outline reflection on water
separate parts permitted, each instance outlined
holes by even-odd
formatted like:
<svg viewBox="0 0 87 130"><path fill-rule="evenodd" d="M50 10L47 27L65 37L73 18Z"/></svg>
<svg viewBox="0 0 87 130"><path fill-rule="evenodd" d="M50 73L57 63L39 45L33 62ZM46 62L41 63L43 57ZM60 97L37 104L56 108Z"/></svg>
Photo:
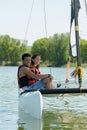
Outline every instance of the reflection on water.
<svg viewBox="0 0 87 130"><path fill-rule="evenodd" d="M67 130L87 130L87 118L86 116L81 114L82 115L75 114L75 113L71 111L64 112L60 113L62 112L54 112L44 111L43 116L44 120L45 118L43 125L44 123L43 128L43 130L52 130L50 129L59 130L64 130L62 129Z"/></svg>
<svg viewBox="0 0 87 130"><path fill-rule="evenodd" d="M23 114L19 116L18 125L18 130L42 130L42 120L41 119L37 119L33 117L32 117L28 114L24 115L26 114L23 115Z"/></svg>
<svg viewBox="0 0 87 130"><path fill-rule="evenodd" d="M24 120L22 117L22 123L20 119L18 122L18 130L87 130L87 116L86 116L83 114L76 114L76 112L72 111L64 111L66 112L62 111L64 112L58 111L49 111L45 110L44 112L43 110L43 121L41 120L36 119L32 117L24 117Z"/></svg>
<svg viewBox="0 0 87 130"><path fill-rule="evenodd" d="M63 97L59 97L55 98L57 97L50 98L44 97L44 105L45 103L43 114L43 130L49 130L53 129L58 130L87 130L87 96L81 95L76 95L72 96L68 95Z"/></svg>

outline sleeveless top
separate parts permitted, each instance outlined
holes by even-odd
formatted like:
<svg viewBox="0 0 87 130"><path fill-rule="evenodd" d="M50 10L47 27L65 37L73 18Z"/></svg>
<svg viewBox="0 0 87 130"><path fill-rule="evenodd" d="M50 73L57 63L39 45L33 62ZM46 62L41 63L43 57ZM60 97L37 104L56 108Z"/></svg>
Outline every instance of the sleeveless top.
<svg viewBox="0 0 87 130"><path fill-rule="evenodd" d="M25 65L21 65L20 67L19 65L17 77L18 77L18 84L19 88L21 88L25 86L28 86L34 84L37 80L27 75L20 78L19 75L20 68L24 66ZM31 67L30 68L29 70L36 74L36 75L40 74L40 73L39 69Z"/></svg>

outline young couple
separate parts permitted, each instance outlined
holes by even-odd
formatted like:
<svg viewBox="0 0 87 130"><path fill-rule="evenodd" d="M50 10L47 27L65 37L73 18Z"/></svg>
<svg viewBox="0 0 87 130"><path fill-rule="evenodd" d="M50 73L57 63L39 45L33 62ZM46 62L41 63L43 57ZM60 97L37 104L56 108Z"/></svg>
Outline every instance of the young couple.
<svg viewBox="0 0 87 130"><path fill-rule="evenodd" d="M24 90L30 90L34 89L32 90L45 89L52 89L56 88L52 85L52 80L53 78L51 74L40 74L39 68L41 57L39 54L33 55L31 58L31 55L27 53L24 53L22 56L22 65L19 66L18 71L18 82L19 88L22 88Z"/></svg>

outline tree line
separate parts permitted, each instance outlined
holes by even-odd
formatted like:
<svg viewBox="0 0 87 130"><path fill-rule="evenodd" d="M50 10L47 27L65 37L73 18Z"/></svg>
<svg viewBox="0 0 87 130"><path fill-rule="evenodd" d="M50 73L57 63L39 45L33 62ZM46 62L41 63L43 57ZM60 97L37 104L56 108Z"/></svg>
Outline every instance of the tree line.
<svg viewBox="0 0 87 130"><path fill-rule="evenodd" d="M48 38L42 38L35 41L31 47L24 43L19 40L12 38L8 35L4 35L0 36L0 65L18 65L21 61L21 55L26 52L31 54L32 55L38 53L41 55L42 62L41 63L46 66L55 66L59 67L65 64L66 64L68 58L70 58L71 62L76 62L76 59L69 56L69 37L70 37L69 33L64 33L60 34L55 34L52 36ZM83 63L87 63L86 57L87 55L87 41L83 39L81 39L80 42L81 59L82 64Z"/></svg>

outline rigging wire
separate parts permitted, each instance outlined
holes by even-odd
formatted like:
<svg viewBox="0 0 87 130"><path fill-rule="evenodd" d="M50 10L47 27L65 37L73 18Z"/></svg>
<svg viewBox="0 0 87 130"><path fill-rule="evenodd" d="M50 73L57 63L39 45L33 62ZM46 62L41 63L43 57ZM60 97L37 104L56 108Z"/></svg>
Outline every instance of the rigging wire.
<svg viewBox="0 0 87 130"><path fill-rule="evenodd" d="M47 33L47 24L46 11L46 4L45 0L44 1L44 18L45 30L46 39L48 34ZM51 76L52 74L51 67L49 69L50 71Z"/></svg>
<svg viewBox="0 0 87 130"><path fill-rule="evenodd" d="M44 1L44 17L45 29L46 39L47 37L47 25L46 12L46 4L45 0Z"/></svg>
<svg viewBox="0 0 87 130"><path fill-rule="evenodd" d="M47 34L48 36L47 31L47 24L46 11L46 5L45 0L44 1L44 17L45 29L46 38L48 37ZM59 83L57 83L57 87L60 87L62 85ZM50 66L49 71L50 69L50 73L52 76L52 71Z"/></svg>
<svg viewBox="0 0 87 130"><path fill-rule="evenodd" d="M45 29L45 33L47 39L47 24L46 11L46 4L45 0L44 1L44 19ZM51 67L50 68L50 74L52 74Z"/></svg>
<svg viewBox="0 0 87 130"><path fill-rule="evenodd" d="M34 4L34 0L32 2L31 10L30 8L30 13L28 18L28 22L26 28L24 39L25 41L26 39L29 28L31 19L31 17ZM44 1L44 21L45 31L45 35L47 39L47 25L46 12L46 4L45 0Z"/></svg>
<svg viewBox="0 0 87 130"><path fill-rule="evenodd" d="M87 16L87 0L84 0L85 6L86 14Z"/></svg>
<svg viewBox="0 0 87 130"><path fill-rule="evenodd" d="M29 28L31 17L33 8L34 2L34 0L32 2L31 10L30 8L30 13L28 18L28 22L26 28L24 39L25 41L26 39L27 33Z"/></svg>

